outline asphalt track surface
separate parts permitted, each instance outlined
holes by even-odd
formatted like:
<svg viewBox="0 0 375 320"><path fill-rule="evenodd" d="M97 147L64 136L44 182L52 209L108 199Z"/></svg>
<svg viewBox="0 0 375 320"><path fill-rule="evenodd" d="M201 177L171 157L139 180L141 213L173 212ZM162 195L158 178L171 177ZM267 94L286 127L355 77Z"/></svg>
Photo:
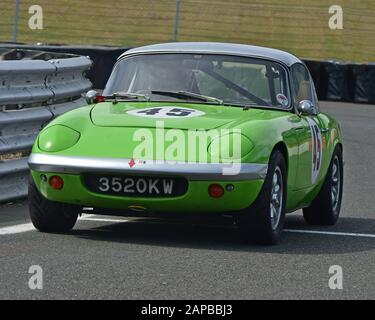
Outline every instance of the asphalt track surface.
<svg viewBox="0 0 375 320"><path fill-rule="evenodd" d="M375 299L375 168L375 106L371 106L336 103L322 103L323 111L333 114L341 123L344 135L345 177L344 197L341 218L335 227L310 227L305 224L300 212L287 216L286 230L279 245L270 247L246 245L241 242L235 228L222 223L188 222L165 221L96 216L84 216L84 220L80 220L71 234L57 235L39 233L30 227L26 201L0 206L0 299L294 299ZM32 264L43 267L43 290L29 290L29 268ZM343 271L343 290L333 290L328 287L329 269L333 265L340 265Z"/></svg>

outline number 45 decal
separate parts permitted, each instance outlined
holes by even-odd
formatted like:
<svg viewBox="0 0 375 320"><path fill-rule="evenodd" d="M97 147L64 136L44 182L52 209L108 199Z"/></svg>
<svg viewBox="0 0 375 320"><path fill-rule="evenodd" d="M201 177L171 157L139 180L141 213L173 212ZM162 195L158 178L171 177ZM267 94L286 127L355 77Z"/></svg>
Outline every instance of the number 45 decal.
<svg viewBox="0 0 375 320"><path fill-rule="evenodd" d="M312 184L315 184L318 178L321 168L322 164L323 152L323 142L321 130L314 120L310 118L306 118L310 128L312 140L311 149L312 147Z"/></svg>
<svg viewBox="0 0 375 320"><path fill-rule="evenodd" d="M205 114L204 112L198 110L185 108L181 107L152 107L154 108L139 109L128 111L127 113L134 116L146 117L155 118L179 118L194 117L201 116Z"/></svg>

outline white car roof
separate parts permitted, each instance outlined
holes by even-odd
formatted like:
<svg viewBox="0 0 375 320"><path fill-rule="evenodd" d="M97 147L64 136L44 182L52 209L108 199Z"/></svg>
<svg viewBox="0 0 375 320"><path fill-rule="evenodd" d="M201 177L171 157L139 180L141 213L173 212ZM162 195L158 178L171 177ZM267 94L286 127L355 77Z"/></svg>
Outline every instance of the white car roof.
<svg viewBox="0 0 375 320"><path fill-rule="evenodd" d="M216 54L220 54L235 55L253 57L262 58L281 62L286 65L290 66L296 63L301 63L300 59L293 55L284 51L270 48L255 46L240 44L205 42L175 42L173 43L167 43L150 45L131 49L122 54L119 58L120 59L130 55L152 53L193 53Z"/></svg>

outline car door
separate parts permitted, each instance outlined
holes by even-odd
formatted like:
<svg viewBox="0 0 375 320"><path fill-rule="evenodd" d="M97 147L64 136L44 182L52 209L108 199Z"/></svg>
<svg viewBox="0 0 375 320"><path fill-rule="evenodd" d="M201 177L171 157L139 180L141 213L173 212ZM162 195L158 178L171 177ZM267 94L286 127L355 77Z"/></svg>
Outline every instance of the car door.
<svg viewBox="0 0 375 320"><path fill-rule="evenodd" d="M305 115L301 114L299 124L295 129L297 134L299 146L299 154L298 169L295 188L296 190L307 189L316 185L321 175L321 170L323 161L325 140L322 131L322 123L318 116L319 112L319 108L315 90L311 77L306 67L302 63L293 64L291 71L293 85L292 85L295 108L297 109L301 101L308 100L314 104L315 108L315 115Z"/></svg>

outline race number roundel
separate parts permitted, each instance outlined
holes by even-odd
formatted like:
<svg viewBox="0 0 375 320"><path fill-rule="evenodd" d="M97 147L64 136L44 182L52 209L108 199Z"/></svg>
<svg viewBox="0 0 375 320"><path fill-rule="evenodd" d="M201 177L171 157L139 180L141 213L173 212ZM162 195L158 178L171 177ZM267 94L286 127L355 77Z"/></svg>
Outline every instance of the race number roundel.
<svg viewBox="0 0 375 320"><path fill-rule="evenodd" d="M323 143L321 131L318 125L312 119L308 118L307 119L311 131L312 139L312 182L314 185L318 178L321 168L322 164L323 152Z"/></svg>
<svg viewBox="0 0 375 320"><path fill-rule="evenodd" d="M162 119L179 118L183 118L203 116L205 112L189 108L180 107L174 106L164 106L156 107L141 109L132 110L127 112L129 114L135 116L154 118Z"/></svg>

